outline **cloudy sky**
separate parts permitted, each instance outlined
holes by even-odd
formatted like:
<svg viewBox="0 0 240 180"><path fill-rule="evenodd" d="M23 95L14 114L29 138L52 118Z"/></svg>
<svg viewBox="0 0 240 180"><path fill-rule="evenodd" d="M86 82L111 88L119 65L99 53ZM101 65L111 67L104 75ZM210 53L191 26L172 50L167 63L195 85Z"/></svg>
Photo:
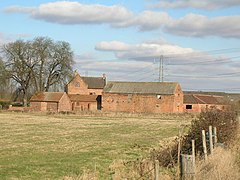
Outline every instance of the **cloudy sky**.
<svg viewBox="0 0 240 180"><path fill-rule="evenodd" d="M109 80L128 81L159 81L159 75L163 74L163 80L180 82L184 90L224 91L235 92L240 92L240 0L131 0L76 0L70 1L38 0L34 1L26 0L1 0L0 7L0 45L19 39L30 40L39 36L46 36L56 40L62 40L70 43L75 55L75 67L82 75L91 76L101 76L104 72ZM163 63L163 73L159 73L161 58Z"/></svg>

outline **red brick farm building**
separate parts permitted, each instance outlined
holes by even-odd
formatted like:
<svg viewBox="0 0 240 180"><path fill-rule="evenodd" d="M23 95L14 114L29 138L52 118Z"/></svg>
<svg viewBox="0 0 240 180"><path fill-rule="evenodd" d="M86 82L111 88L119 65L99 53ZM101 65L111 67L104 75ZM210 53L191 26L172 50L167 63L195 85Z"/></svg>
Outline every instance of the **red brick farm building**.
<svg viewBox="0 0 240 180"><path fill-rule="evenodd" d="M184 112L200 113L202 111L206 111L206 110L211 108L215 108L219 109L224 110L228 109L230 107L228 104L225 100L223 96L206 95L200 94L185 94L184 97Z"/></svg>
<svg viewBox="0 0 240 180"><path fill-rule="evenodd" d="M71 102L68 96L65 92L41 92L32 96L30 100L30 106L31 110L37 111L41 111L46 112L46 111L53 112L60 112L71 111Z"/></svg>
<svg viewBox="0 0 240 180"><path fill-rule="evenodd" d="M102 105L103 111L122 112L129 112L150 113L159 113L163 112L174 113L183 112L183 93L180 84L173 82L108 82L108 83L103 90Z"/></svg>

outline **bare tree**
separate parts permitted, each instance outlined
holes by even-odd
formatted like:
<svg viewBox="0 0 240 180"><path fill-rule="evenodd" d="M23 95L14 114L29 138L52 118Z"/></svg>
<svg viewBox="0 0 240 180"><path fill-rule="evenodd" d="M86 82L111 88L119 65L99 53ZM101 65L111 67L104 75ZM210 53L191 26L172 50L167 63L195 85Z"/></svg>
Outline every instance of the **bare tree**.
<svg viewBox="0 0 240 180"><path fill-rule="evenodd" d="M63 41L55 42L52 39L44 37L38 37L31 41L16 40L17 41L4 45L2 49L3 60L4 62L4 67L9 77L19 84L18 92L22 92L23 96L23 103L25 107L27 104L27 98L30 91L49 91L50 87L57 84L62 84L67 77L72 74L73 56L69 43Z"/></svg>
<svg viewBox="0 0 240 180"><path fill-rule="evenodd" d="M3 98L6 92L7 78L6 72L5 69L4 63L1 57L0 58L0 85L1 83L0 90L0 98Z"/></svg>
<svg viewBox="0 0 240 180"><path fill-rule="evenodd" d="M33 58L33 53L30 42L25 42L21 40L11 43L9 43L3 46L3 52L5 60L5 68L10 78L11 78L19 84L18 90L23 93L23 105L26 106L27 104L27 94L30 83L32 72L32 70L36 63Z"/></svg>
<svg viewBox="0 0 240 180"><path fill-rule="evenodd" d="M54 42L50 39L45 37L38 37L33 41L33 45L35 53L35 57L38 61L38 65L34 67L34 82L36 90L37 91L49 91L50 87L57 84L61 84L66 78L67 77L72 74L73 57L73 53L71 50L69 43L62 41Z"/></svg>

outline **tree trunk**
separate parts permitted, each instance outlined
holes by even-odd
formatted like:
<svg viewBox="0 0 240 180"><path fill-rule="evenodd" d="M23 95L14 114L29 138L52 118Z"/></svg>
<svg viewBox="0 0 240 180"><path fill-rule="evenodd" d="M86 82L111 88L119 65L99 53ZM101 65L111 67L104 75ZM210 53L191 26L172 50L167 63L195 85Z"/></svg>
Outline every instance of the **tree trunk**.
<svg viewBox="0 0 240 180"><path fill-rule="evenodd" d="M28 102L27 98L27 94L25 88L23 91L23 106L26 107L27 107L27 102Z"/></svg>

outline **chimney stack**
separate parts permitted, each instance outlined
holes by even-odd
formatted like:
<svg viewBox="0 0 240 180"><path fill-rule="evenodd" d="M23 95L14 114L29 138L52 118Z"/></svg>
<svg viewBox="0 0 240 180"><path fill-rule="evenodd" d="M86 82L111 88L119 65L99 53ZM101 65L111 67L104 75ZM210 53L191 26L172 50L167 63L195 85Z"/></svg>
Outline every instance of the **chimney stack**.
<svg viewBox="0 0 240 180"><path fill-rule="evenodd" d="M106 84L106 75L105 72L102 76L102 77L104 81L104 87Z"/></svg>

